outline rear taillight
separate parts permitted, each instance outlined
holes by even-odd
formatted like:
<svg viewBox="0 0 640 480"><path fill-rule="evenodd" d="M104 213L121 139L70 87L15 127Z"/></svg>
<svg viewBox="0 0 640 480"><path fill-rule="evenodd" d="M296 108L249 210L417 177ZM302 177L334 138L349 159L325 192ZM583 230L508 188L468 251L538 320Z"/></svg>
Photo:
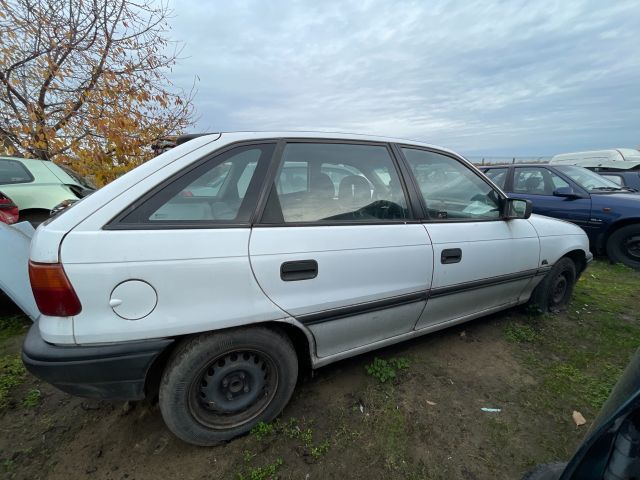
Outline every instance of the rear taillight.
<svg viewBox="0 0 640 480"><path fill-rule="evenodd" d="M17 206L11 199L0 193L0 211L3 215L2 221L9 224L17 222L19 217L19 210Z"/></svg>
<svg viewBox="0 0 640 480"><path fill-rule="evenodd" d="M76 315L80 313L82 308L79 300L60 263L51 264L31 262L30 260L29 265L29 273L32 290L38 308L43 315L64 317Z"/></svg>

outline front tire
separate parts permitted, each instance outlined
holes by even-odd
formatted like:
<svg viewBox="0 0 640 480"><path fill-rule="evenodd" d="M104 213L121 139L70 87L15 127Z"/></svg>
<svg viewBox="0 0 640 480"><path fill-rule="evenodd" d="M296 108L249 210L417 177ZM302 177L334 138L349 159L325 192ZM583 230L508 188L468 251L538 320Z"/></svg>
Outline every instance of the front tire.
<svg viewBox="0 0 640 480"><path fill-rule="evenodd" d="M529 304L541 313L556 312L562 311L566 309L571 298L577 277L575 263L569 257L563 257L556 263L542 281L538 284L531 297Z"/></svg>
<svg viewBox="0 0 640 480"><path fill-rule="evenodd" d="M614 262L619 262L636 269L640 269L640 224L628 225L617 230L611 234L607 241L606 248L609 259Z"/></svg>
<svg viewBox="0 0 640 480"><path fill-rule="evenodd" d="M178 347L169 360L162 377L159 394L159 404L164 421L168 427L176 436L189 443L201 446L212 446L249 432L258 422L269 422L279 415L291 397L297 380L298 368L296 353L289 339L283 334L264 327L256 327L203 334L186 341Z"/></svg>

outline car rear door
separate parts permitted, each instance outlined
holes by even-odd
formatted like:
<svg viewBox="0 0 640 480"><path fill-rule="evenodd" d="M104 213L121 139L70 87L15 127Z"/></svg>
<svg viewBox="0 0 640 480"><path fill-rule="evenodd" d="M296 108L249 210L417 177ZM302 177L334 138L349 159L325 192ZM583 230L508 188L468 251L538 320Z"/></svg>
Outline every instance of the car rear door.
<svg viewBox="0 0 640 480"><path fill-rule="evenodd" d="M421 195L425 216L424 225L431 239L434 251L434 267L432 284L427 305L416 325L416 329L435 327L444 323L463 321L514 305L527 298L535 276L539 274L539 240L535 230L528 221L523 219L503 220L500 215L502 195L481 175L462 160L448 153L410 146L400 146L399 150L411 173Z"/></svg>
<svg viewBox="0 0 640 480"><path fill-rule="evenodd" d="M405 186L398 173L396 162L388 145L381 143L291 140L284 143L260 222L253 227L249 249L252 268L261 287L274 303L307 326L315 337L318 357L325 357L375 343L411 331L423 308L432 277L433 253L429 238L419 221L415 220Z"/></svg>
<svg viewBox="0 0 640 480"><path fill-rule="evenodd" d="M131 188L137 188L135 195L120 195L109 204L109 208L88 217L65 236L60 249L60 259L83 307L81 312L73 318L73 334L77 343L109 342L187 334L282 318L287 316L266 297L255 280L250 264L248 252L252 216L257 204L257 197L276 146L276 141L260 140L234 143L214 151L196 150L152 174Z"/></svg>

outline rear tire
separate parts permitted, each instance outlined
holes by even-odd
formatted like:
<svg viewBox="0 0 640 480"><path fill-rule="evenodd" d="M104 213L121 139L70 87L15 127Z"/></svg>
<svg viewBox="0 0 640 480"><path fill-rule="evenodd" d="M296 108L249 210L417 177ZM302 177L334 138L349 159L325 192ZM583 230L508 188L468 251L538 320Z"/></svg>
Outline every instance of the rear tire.
<svg viewBox="0 0 640 480"><path fill-rule="evenodd" d="M203 334L185 341L173 353L163 373L159 393L159 404L165 423L174 434L186 442L201 446L212 446L247 433L259 422L269 422L279 415L290 399L297 380L298 368L296 353L288 337L276 331L262 327L256 327Z"/></svg>
<svg viewBox="0 0 640 480"><path fill-rule="evenodd" d="M632 224L621 228L613 232L607 240L606 248L609 259L613 262L618 262L636 269L640 269L640 224Z"/></svg>
<svg viewBox="0 0 640 480"><path fill-rule="evenodd" d="M576 267L574 262L568 257L563 257L556 263L535 289L528 304L541 313L556 312L562 311L566 309L571 298L576 279Z"/></svg>

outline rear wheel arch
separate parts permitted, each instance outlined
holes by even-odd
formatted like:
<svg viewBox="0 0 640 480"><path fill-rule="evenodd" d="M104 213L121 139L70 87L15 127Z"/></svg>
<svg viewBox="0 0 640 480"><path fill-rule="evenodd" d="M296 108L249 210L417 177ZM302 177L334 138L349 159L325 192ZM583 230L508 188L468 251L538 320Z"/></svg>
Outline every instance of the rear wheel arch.
<svg viewBox="0 0 640 480"><path fill-rule="evenodd" d="M278 416L287 405L298 381L298 361L295 349L288 336L282 330L265 327L264 323L207 332L189 337L179 344L172 353L162 374L159 393L159 407L166 425L176 436L191 444L205 446L215 445L247 433L260 421L269 422Z"/></svg>
<svg viewBox="0 0 640 480"><path fill-rule="evenodd" d="M254 327L266 327L284 334L291 342L295 350L299 366L299 377L309 373L313 368L312 352L315 352L315 343L312 336L301 327L294 324L280 321L270 321L266 322L245 325L223 329L200 332L181 336L173 338L175 341L170 345L156 358L147 371L144 390L147 398L153 398L157 397L161 378L168 361L172 355L173 351L181 344L196 336L206 333L215 333L239 328L248 330Z"/></svg>

